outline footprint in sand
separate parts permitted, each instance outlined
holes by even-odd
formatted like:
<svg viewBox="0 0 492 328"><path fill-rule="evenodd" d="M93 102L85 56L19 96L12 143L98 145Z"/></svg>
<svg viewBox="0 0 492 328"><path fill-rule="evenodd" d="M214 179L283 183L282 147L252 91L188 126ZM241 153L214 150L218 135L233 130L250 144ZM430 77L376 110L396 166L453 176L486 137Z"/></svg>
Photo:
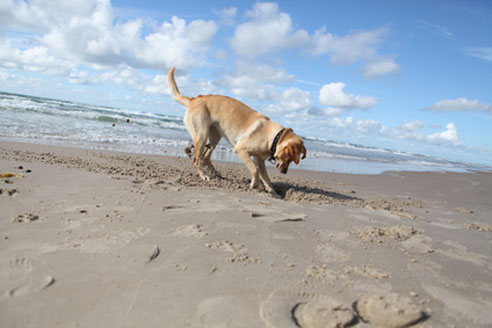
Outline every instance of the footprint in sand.
<svg viewBox="0 0 492 328"><path fill-rule="evenodd" d="M25 291L23 288L27 280L32 274L33 267L32 262L27 256L19 255L14 256L0 257L0 289L4 296L8 297L11 296L17 296ZM16 286L15 289L11 287Z"/></svg>
<svg viewBox="0 0 492 328"><path fill-rule="evenodd" d="M15 256L17 257L7 260L1 262L3 263L0 263L0 270L11 271L18 271L16 270L25 271L31 271L32 269L32 265L31 261L28 257L22 256Z"/></svg>
<svg viewBox="0 0 492 328"><path fill-rule="evenodd" d="M61 249L73 249L75 246L80 252L87 253L95 253L99 254L104 253L115 247L120 247L145 236L151 231L149 228L145 227L134 228L130 230L126 230L122 228L109 231L103 227L95 227L94 230L87 232L87 236L75 237L69 237L58 244Z"/></svg>
<svg viewBox="0 0 492 328"><path fill-rule="evenodd" d="M171 236L192 237L199 238L206 236L208 233L203 230L203 226L199 224L194 224L190 225L187 225L181 226L167 233Z"/></svg>
<svg viewBox="0 0 492 328"><path fill-rule="evenodd" d="M195 314L190 318L190 322L184 326L197 327L249 327L244 323L251 320L251 311L254 311L254 307L253 302L248 302L249 298L247 294L243 294L244 298L236 295L217 295L206 298L199 302Z"/></svg>
<svg viewBox="0 0 492 328"><path fill-rule="evenodd" d="M262 302L260 306L260 317L267 327L272 328L294 327L311 328L348 327L358 322L354 314L353 310L349 307L338 301L323 295L301 292L297 293L293 292L275 291Z"/></svg>
<svg viewBox="0 0 492 328"><path fill-rule="evenodd" d="M390 274L381 270L365 265L361 265L363 266L348 266L343 268L342 271L345 274L351 274L351 273L371 279L377 279L377 280L389 278Z"/></svg>
<svg viewBox="0 0 492 328"><path fill-rule="evenodd" d="M492 307L492 301L472 294L468 295L462 290L453 290L441 287L434 283L432 284L424 284L423 286L426 292L432 297L443 303L444 307L444 312L446 316L450 315L452 317L462 318L468 323L470 327L492 327L492 314L490 310Z"/></svg>
<svg viewBox="0 0 492 328"><path fill-rule="evenodd" d="M47 275L40 275L31 278L25 285L11 289L7 292L8 296L13 297L18 297L35 293L47 288L55 283L54 277Z"/></svg>
<svg viewBox="0 0 492 328"><path fill-rule="evenodd" d="M319 281L324 284L328 284L339 278L339 274L336 272L331 270L325 265L310 265L306 267L305 271L306 277L311 278L312 278Z"/></svg>
<svg viewBox="0 0 492 328"><path fill-rule="evenodd" d="M464 226L465 226L467 230L474 230L486 232L492 232L492 225L487 223L481 222L474 222L469 224L465 222Z"/></svg>
<svg viewBox="0 0 492 328"><path fill-rule="evenodd" d="M4 189L0 188L0 195L13 196L18 192L17 189Z"/></svg>
<svg viewBox="0 0 492 328"><path fill-rule="evenodd" d="M32 222L41 220L41 217L38 215L33 214L29 213L25 213L27 214L22 214L12 219L12 222Z"/></svg>
<svg viewBox="0 0 492 328"><path fill-rule="evenodd" d="M224 241L220 242L209 243L205 244L206 247L211 249L218 250L228 253L232 253L232 255L225 260L230 263L259 263L260 261L259 257L250 256L248 253L248 249L243 245L233 243L229 241Z"/></svg>
<svg viewBox="0 0 492 328"><path fill-rule="evenodd" d="M409 297L401 297L394 293L386 293L388 294L374 295L366 295L354 303L354 308L359 316L363 321L380 328L401 328L410 326L425 319L426 315L420 308L415 305Z"/></svg>
<svg viewBox="0 0 492 328"><path fill-rule="evenodd" d="M356 231L356 233L363 242L369 243L375 241L382 242L382 237L392 239L398 241L404 241L409 239L414 236L419 234L419 231L412 227L400 225L385 227L369 227Z"/></svg>
<svg viewBox="0 0 492 328"><path fill-rule="evenodd" d="M342 262L348 260L350 257L350 253L348 253L343 251L339 248L329 243L322 243L318 245L317 245L315 249L316 253L320 256L320 259L324 262Z"/></svg>

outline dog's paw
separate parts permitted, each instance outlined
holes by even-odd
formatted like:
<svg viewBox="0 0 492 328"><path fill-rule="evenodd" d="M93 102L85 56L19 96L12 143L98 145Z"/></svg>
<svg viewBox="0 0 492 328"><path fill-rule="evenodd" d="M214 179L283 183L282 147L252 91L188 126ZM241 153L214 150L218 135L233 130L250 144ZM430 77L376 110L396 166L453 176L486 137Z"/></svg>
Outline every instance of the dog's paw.
<svg viewBox="0 0 492 328"><path fill-rule="evenodd" d="M199 172L199 175L202 180L206 181L210 181L211 179L209 175L204 173L205 172Z"/></svg>
<svg viewBox="0 0 492 328"><path fill-rule="evenodd" d="M250 191L251 190L254 190L259 188L259 184L257 183L253 184L252 182L249 186Z"/></svg>

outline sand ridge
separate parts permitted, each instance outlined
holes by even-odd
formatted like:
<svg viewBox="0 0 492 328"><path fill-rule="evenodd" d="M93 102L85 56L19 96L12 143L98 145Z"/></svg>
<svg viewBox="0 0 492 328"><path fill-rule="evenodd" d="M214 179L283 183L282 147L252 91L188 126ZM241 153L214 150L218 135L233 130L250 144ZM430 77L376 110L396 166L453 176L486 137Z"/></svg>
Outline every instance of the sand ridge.
<svg viewBox="0 0 492 328"><path fill-rule="evenodd" d="M136 178L136 182L146 182L148 187L166 187L163 185L172 185L190 188L202 188L249 192L248 185L247 173L243 167L216 165L223 178L217 178L210 181L203 181L194 173L189 159L174 159L174 165L162 165L154 161L127 155L115 155L92 151L86 151L89 155L87 159L50 153L38 153L30 151L14 150L8 150L0 148L0 158L7 158L19 161L33 161L66 166L72 168L79 168L94 172L104 173L119 176L130 176ZM302 202L322 204L344 205L358 208L365 207L372 209L403 212L410 207L423 208L422 202L394 197L390 198L365 200L358 197L333 190L330 186L316 181L300 180L283 176L280 182L273 181L276 189L285 201Z"/></svg>

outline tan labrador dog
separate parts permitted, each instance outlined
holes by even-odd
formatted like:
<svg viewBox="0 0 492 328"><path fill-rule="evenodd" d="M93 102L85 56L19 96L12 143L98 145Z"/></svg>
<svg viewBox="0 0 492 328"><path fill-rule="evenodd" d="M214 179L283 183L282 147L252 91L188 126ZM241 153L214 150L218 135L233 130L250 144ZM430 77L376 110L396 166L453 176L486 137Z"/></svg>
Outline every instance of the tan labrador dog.
<svg viewBox="0 0 492 328"><path fill-rule="evenodd" d="M210 180L213 175L218 175L210 160L211 155L222 136L233 146L234 150L246 165L252 175L250 189L258 188L258 177L260 177L267 191L278 196L268 176L264 161L269 158L275 162L278 170L285 175L291 162L299 163L302 153L302 159L306 158L306 151L302 139L294 133L292 129L283 127L239 101L229 97L220 95L202 95L192 98L184 96L180 93L175 81L174 74L175 66L169 72L167 78L168 85L175 100L187 107L184 123L192 139L192 145L188 146L186 152L190 155L194 147L193 164L200 177L205 180ZM207 168L212 174L207 173Z"/></svg>

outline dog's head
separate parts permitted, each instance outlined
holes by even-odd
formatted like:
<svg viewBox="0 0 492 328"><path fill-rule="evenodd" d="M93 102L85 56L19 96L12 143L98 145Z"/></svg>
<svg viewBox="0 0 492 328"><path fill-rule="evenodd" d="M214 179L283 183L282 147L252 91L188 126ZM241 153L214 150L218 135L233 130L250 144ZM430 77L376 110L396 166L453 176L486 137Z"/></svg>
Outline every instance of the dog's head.
<svg viewBox="0 0 492 328"><path fill-rule="evenodd" d="M284 132L279 141L277 147L276 151L274 155L276 166L281 173L286 174L289 166L291 162L298 164L300 160L306 158L306 149L304 146L303 140L298 136L294 134L293 130L289 128Z"/></svg>

